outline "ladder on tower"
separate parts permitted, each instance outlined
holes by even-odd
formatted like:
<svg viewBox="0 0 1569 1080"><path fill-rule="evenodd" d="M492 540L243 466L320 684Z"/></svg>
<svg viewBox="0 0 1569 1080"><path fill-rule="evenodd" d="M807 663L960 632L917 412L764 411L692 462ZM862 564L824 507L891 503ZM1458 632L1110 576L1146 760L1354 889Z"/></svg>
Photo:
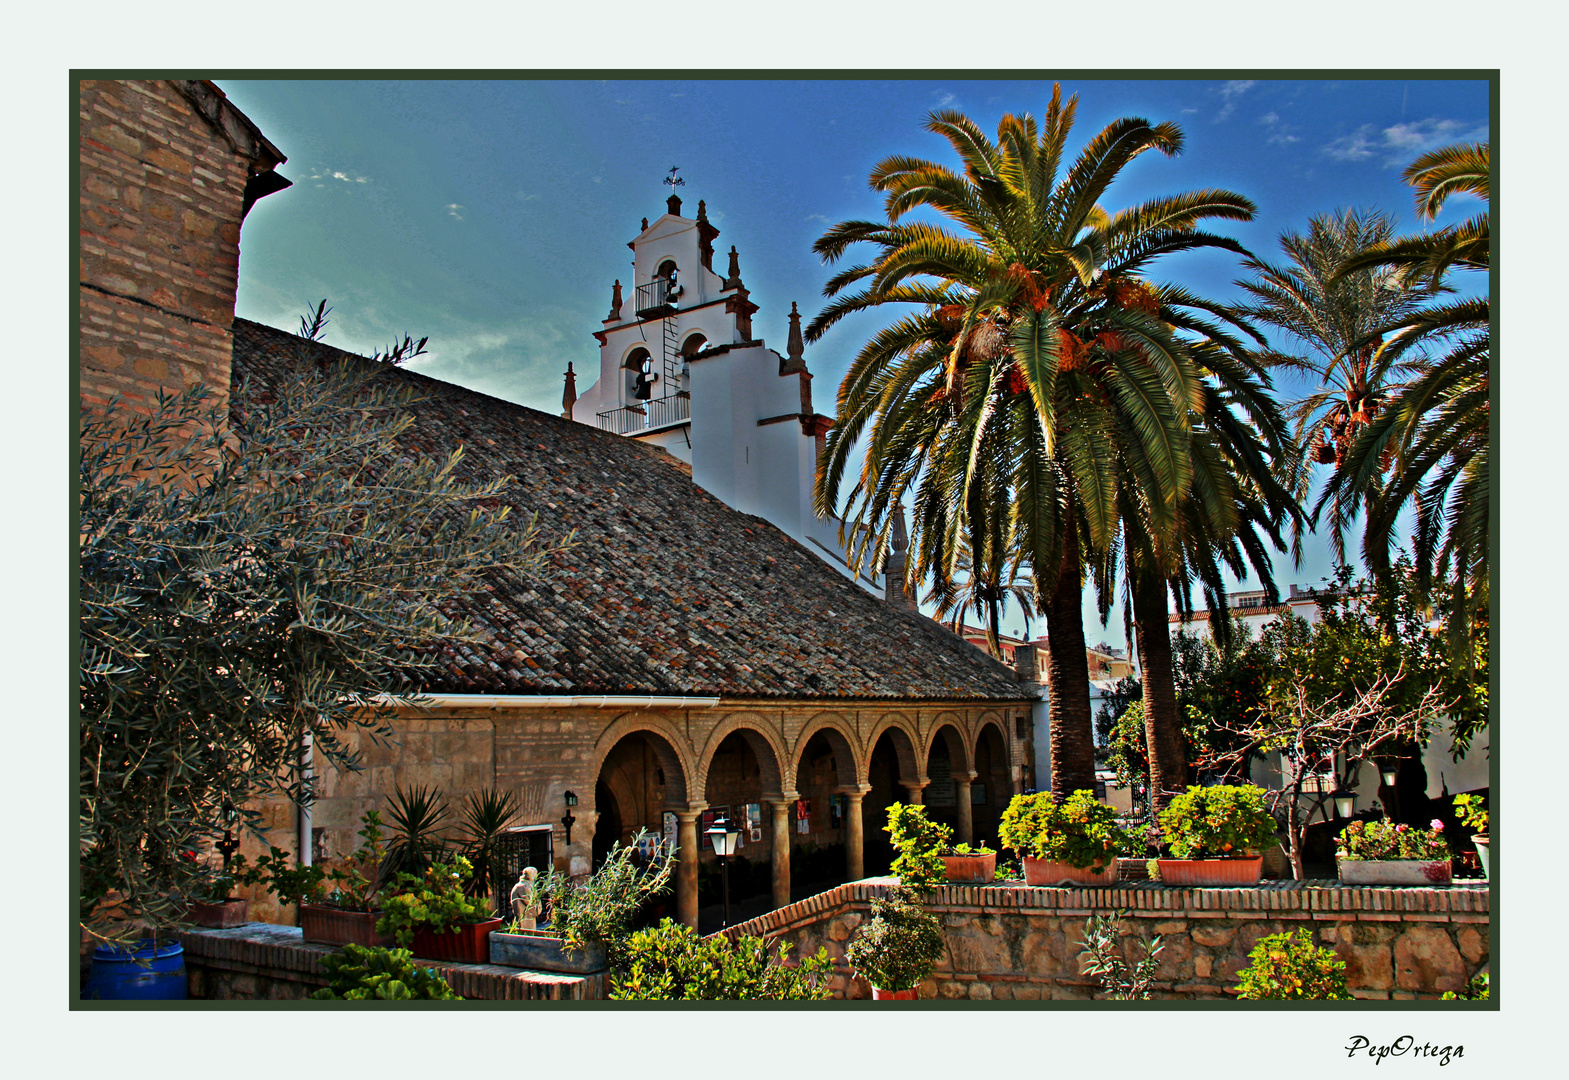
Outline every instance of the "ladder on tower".
<svg viewBox="0 0 1569 1080"><path fill-rule="evenodd" d="M681 357L679 351L678 329L676 325L676 317L672 314L662 319L662 330L663 344L662 355L663 367L662 376L664 383L661 396L672 396L679 392L681 384L680 375Z"/></svg>

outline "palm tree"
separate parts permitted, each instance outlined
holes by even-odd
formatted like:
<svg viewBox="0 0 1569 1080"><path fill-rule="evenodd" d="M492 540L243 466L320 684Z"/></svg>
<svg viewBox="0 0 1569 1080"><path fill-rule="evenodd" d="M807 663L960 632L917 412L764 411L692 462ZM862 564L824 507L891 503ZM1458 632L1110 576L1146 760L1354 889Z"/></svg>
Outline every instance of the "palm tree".
<svg viewBox="0 0 1569 1080"><path fill-rule="evenodd" d="M1326 385L1295 403L1296 436L1309 459L1341 467L1358 435L1385 409L1393 393L1413 371L1395 355L1379 353L1380 329L1416 310L1423 296L1390 272L1368 268L1349 274L1340 272L1348 259L1393 237L1394 223L1386 214L1350 211L1311 218L1306 235L1288 232L1279 239L1286 263L1271 263L1251 258L1243 263L1256 277L1235 283L1252 296L1253 302L1239 308L1243 315L1286 331L1308 347L1308 354L1268 351L1262 358L1270 367L1292 370L1323 379ZM1331 536L1338 558L1345 560L1344 536L1360 507L1336 505L1331 510ZM1306 501L1314 473L1305 464L1295 475L1298 496ZM1368 501L1376 497L1383 475L1379 470L1363 493Z"/></svg>
<svg viewBox="0 0 1569 1080"><path fill-rule="evenodd" d="M1413 544L1419 585L1425 592L1436 578L1449 582L1451 644L1469 661L1468 622L1486 611L1489 597L1490 427L1490 301L1486 295L1428 307L1376 328L1385 336L1375 355L1378 364L1412 366L1417 373L1349 449L1320 500L1331 507L1332 521L1343 520L1347 507L1362 502L1369 506L1363 544L1370 568L1386 566L1398 515L1414 501L1416 525ZM1343 276L1382 269L1411 284L1441 290L1451 270L1490 270L1490 227L1486 210L1462 223L1431 234L1375 244L1344 261ZM1464 193L1490 200L1489 144L1451 146L1420 157L1403 174L1416 189L1417 215L1431 221L1453 194ZM1388 462L1390 478L1381 485L1378 474Z"/></svg>
<svg viewBox="0 0 1569 1080"><path fill-rule="evenodd" d="M1109 124L1062 171L1076 108L1056 87L1040 128L1031 115L1002 117L995 144L968 118L951 110L932 113L926 127L947 139L965 166L962 176L939 164L902 156L885 159L872 171L871 186L886 193L887 222L845 221L829 229L813 248L832 263L858 242L874 246L875 258L834 275L824 292L835 299L807 328L810 341L851 313L898 303L915 308L863 346L839 391L838 416L819 466L814 496L818 513L836 512L851 450L867 435L863 466L843 502L855 558L884 557L895 506L913 489L915 571L951 575L964 533L978 549L1006 514L1005 547L1033 576L1038 608L1047 617L1053 788L1061 795L1093 784L1093 745L1081 600L1086 567L1116 542L1121 486L1134 486L1153 535L1167 536L1176 526L1181 498L1193 483L1190 415L1202 396L1202 374L1186 341L1162 315L1161 297L1139 278L1146 265L1163 254L1209 246L1246 253L1232 240L1198 231L1204 218L1248 220L1255 208L1239 194L1208 189L1151 201L1109 215L1099 202L1124 166L1147 150L1175 156L1183 144L1177 127L1129 117ZM906 219L917 208L932 211L937 221Z"/></svg>

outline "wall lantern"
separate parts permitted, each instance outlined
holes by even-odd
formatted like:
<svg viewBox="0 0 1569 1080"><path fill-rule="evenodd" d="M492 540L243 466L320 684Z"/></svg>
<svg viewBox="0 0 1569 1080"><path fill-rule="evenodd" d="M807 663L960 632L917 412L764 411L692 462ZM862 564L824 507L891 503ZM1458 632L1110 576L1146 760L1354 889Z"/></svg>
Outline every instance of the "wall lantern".
<svg viewBox="0 0 1569 1080"><path fill-rule="evenodd" d="M1354 812L1356 796L1354 792L1342 788L1336 790L1332 794L1338 818L1350 818Z"/></svg>
<svg viewBox="0 0 1569 1080"><path fill-rule="evenodd" d="M1382 767L1381 774L1383 784L1387 787L1394 788L1396 784L1397 776L1397 769L1395 765L1391 764L1387 764Z"/></svg>
<svg viewBox="0 0 1569 1080"><path fill-rule="evenodd" d="M578 796L568 789L564 795L567 814L560 820L565 827L566 845L570 846L572 842L571 835L572 827L576 820L572 813L573 808L578 804Z"/></svg>

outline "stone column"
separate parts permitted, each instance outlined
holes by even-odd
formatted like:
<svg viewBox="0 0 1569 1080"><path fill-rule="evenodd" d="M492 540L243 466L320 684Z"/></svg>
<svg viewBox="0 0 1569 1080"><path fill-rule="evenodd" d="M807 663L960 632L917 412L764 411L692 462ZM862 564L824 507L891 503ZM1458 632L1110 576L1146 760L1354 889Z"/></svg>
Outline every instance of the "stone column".
<svg viewBox="0 0 1569 1080"><path fill-rule="evenodd" d="M905 788L907 793L906 805L923 805L923 791L927 781L907 783L900 784Z"/></svg>
<svg viewBox="0 0 1569 1080"><path fill-rule="evenodd" d="M697 824L702 810L681 809L675 811L678 821L678 860L676 870L676 894L677 920L683 924L696 929L698 925L698 863L700 851Z"/></svg>
<svg viewBox="0 0 1569 1080"><path fill-rule="evenodd" d="M864 836L863 803L865 794L870 790L869 786L865 788L853 788L843 790L847 798L846 821L847 879L851 881L859 880L865 876L864 867Z"/></svg>
<svg viewBox="0 0 1569 1080"><path fill-rule="evenodd" d="M954 777L955 796L957 801L957 843L974 844L974 834L971 797L971 784L977 774L972 772L962 778Z"/></svg>
<svg viewBox="0 0 1569 1080"><path fill-rule="evenodd" d="M794 799L782 799L768 803L772 808L772 902L775 909L789 905L791 893L790 842L790 824L789 809Z"/></svg>

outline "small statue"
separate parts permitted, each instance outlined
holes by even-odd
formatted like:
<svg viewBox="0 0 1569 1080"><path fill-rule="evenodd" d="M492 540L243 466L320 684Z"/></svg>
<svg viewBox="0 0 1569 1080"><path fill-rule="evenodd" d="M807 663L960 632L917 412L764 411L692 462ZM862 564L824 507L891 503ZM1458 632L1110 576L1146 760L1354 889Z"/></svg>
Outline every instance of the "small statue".
<svg viewBox="0 0 1569 1080"><path fill-rule="evenodd" d="M523 869L509 896L518 930L534 930L541 910L541 905L535 897L535 882L538 872L534 867L530 866Z"/></svg>

